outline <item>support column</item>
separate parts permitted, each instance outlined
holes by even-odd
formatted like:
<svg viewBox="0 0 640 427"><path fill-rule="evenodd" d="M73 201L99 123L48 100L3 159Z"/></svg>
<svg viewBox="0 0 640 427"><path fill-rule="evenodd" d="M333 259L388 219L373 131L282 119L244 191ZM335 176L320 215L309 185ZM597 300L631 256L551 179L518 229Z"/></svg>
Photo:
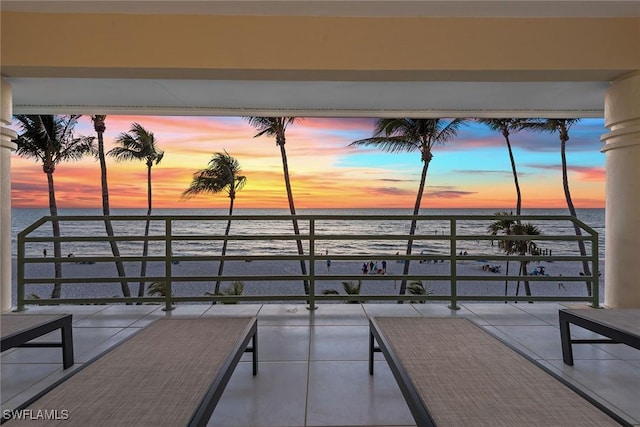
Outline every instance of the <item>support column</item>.
<svg viewBox="0 0 640 427"><path fill-rule="evenodd" d="M11 151L15 149L15 145L12 141L16 136L15 132L6 126L11 125L12 111L12 90L10 84L0 77L1 81L0 95L1 99L0 110L0 310L4 312L10 310L12 306L12 286L11 225L11 186L10 165Z"/></svg>
<svg viewBox="0 0 640 427"><path fill-rule="evenodd" d="M611 131L600 138L605 144L601 151L606 154L606 217L605 221L606 233L605 274L605 306L617 308L640 308L640 263L638 259L640 250L640 70L613 81L605 96L605 124Z"/></svg>

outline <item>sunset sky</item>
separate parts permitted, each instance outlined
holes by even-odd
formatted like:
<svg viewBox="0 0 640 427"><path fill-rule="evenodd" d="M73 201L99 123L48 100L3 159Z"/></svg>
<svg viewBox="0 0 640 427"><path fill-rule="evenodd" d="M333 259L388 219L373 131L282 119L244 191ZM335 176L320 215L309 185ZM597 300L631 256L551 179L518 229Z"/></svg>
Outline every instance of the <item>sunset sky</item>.
<svg viewBox="0 0 640 427"><path fill-rule="evenodd" d="M373 148L347 147L352 141L372 136L374 119L305 118L288 127L286 146L296 208L411 208L414 203L421 168L420 153L388 154ZM235 208L287 208L280 151L271 137L253 138L257 132L241 117L165 117L112 115L106 118L105 149L111 149L115 138L136 122L155 134L159 147L165 151L164 160L152 169L153 203L156 208L200 208L229 206L226 194L204 195L188 200L181 199L180 195L189 185L194 172L205 167L214 153L225 150L239 161L247 181L245 188L237 194ZM427 186L422 203L423 208L515 208L515 192L506 145L503 136L475 123L463 128L454 141L435 148L427 179ZM511 136L525 208L566 208L561 179L559 142L557 134L534 134L521 132ZM606 132L602 119L584 119L571 129L567 152L571 192L576 207L604 208L604 154L600 153L600 136ZM99 166L97 160L88 157L78 162L60 164L54 173L58 208L97 208L101 206ZM108 157L108 174L111 206L115 208L146 208L146 165L142 162L118 163ZM12 155L12 207L48 207L47 181L39 163ZM75 132L87 136L95 136L90 116L82 116Z"/></svg>

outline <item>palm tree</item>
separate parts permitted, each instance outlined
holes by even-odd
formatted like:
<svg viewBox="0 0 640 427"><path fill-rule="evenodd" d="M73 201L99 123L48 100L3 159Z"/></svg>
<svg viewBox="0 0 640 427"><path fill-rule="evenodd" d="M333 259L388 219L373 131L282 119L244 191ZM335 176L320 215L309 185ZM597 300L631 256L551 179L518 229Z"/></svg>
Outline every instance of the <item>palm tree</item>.
<svg viewBox="0 0 640 427"><path fill-rule="evenodd" d="M116 138L115 143L120 145L110 150L107 154L113 157L118 161L128 161L132 160L145 161L147 168L147 191L148 207L144 238L148 237L150 225L152 206L152 198L151 171L154 164L159 164L163 157L164 152L159 149L153 133L148 131L138 123L133 123L129 133L122 133ZM141 271L140 276L145 278L146 272L146 258L148 254L148 240L145 239L143 245L143 259L141 263ZM141 281L139 285L138 296L143 298L145 290L145 282Z"/></svg>
<svg viewBox="0 0 640 427"><path fill-rule="evenodd" d="M496 235L500 232L507 236L534 236L542 234L536 225L528 223L522 223L507 218L503 218L497 220L489 226L489 231L491 231L492 235ZM535 242L529 239L507 239L499 241L499 248L504 251L507 255L515 254L522 256L536 252L537 246ZM520 266L519 275L523 276L527 276L527 266L530 261L520 260ZM524 281L526 295L531 297L530 285L528 280ZM508 216L507 212L497 212L494 216ZM506 287L507 283L505 280L505 296L507 288ZM507 264L507 277L508 275L508 262Z"/></svg>
<svg viewBox="0 0 640 427"><path fill-rule="evenodd" d="M101 186L103 215L106 217L110 215L109 197L107 175L107 171L104 147L104 133L106 129L105 120L107 115L92 115L91 119L98 137L97 155L99 160L101 173ZM126 276L123 264L120 259L120 254L119 249L115 240L110 240L109 242L115 261L117 271L120 278L124 278ZM109 238L114 237L113 227L110 219L106 218L104 220L106 233ZM122 279L121 286L123 296L130 297L130 291L127 280Z"/></svg>
<svg viewBox="0 0 640 427"><path fill-rule="evenodd" d="M362 282L360 279L356 282L350 281L343 281L342 284L344 290L347 295L360 295ZM330 289L326 289L321 293L324 295L337 295L341 294L335 289L331 288ZM356 304L361 303L364 301L352 300L345 300L345 303L350 304Z"/></svg>
<svg viewBox="0 0 640 427"><path fill-rule="evenodd" d="M276 141L276 145L280 148L285 184L288 200L290 212L293 217L293 227L295 235L300 235L297 219L295 217L296 214L291 186L287 157L285 146L286 142L286 130L288 126L296 121L296 117L247 117L248 123L259 131L254 137L267 136L275 137ZM304 254L303 246L301 240L296 240L298 252L299 256ZM307 273L305 261L301 259L300 263L302 275L306 275ZM309 295L309 283L305 279L303 283L305 295Z"/></svg>
<svg viewBox="0 0 640 427"><path fill-rule="evenodd" d="M342 283L344 291L348 295L360 295L362 282L360 279L356 282L350 281L343 281ZM357 304L363 302L356 300L346 300L345 303L353 304Z"/></svg>
<svg viewBox="0 0 640 427"><path fill-rule="evenodd" d="M407 287L409 294L414 295L418 295L427 297L427 296L432 294L433 290L427 285L425 288L421 281L414 281L409 283ZM422 304L426 303L426 300L412 300L411 303L415 303Z"/></svg>
<svg viewBox="0 0 640 427"><path fill-rule="evenodd" d="M489 225L488 230L491 234L495 236L499 234L510 235L513 230L514 220L506 218L511 215L504 211L500 212L495 212L494 215L498 218L496 221ZM507 240L499 240L498 245L499 249L503 250L508 256L509 252L504 249L507 247ZM506 276L510 275L509 274L509 260L507 260L506 265ZM507 294L508 282L505 278L505 297Z"/></svg>
<svg viewBox="0 0 640 427"><path fill-rule="evenodd" d="M484 124L494 131L501 132L506 142L510 159L516 192L517 199L516 204L516 215L520 215L522 202L520 186L519 185L517 171L509 137L511 132L522 129L523 119L506 119L478 119L479 122Z"/></svg>
<svg viewBox="0 0 640 427"><path fill-rule="evenodd" d="M223 191L227 192L229 199L229 216L233 216L233 209L237 191L241 190L246 183L246 177L241 175L241 170L239 162L225 151L216 153L209 162L207 168L200 170L193 174L193 179L188 189L182 193L182 197L192 197L204 193L216 194ZM226 238L229 234L231 225L231 218L229 218L225 232L225 239L223 241L222 252L218 272L218 277L222 276L228 240ZM215 286L214 295L220 294L220 280L218 279Z"/></svg>
<svg viewBox="0 0 640 427"><path fill-rule="evenodd" d="M416 151L420 153L423 164L420 181L413 212L414 217L418 215L422 200L428 168L433 156L433 149L435 145L442 144L453 139L457 134L459 127L464 123L464 119L445 120L441 119L422 119L403 118L399 119L379 119L376 123L373 137L352 142L349 146L373 146L390 153L409 152ZM409 236L414 236L418 219L413 219L410 226ZM402 280L400 288L400 295L405 295L407 280ZM406 255L411 255L412 251L413 239L408 240ZM409 271L409 258L404 263L403 275L407 275Z"/></svg>
<svg viewBox="0 0 640 427"><path fill-rule="evenodd" d="M547 120L527 123L524 127L532 130L552 133L558 133L561 145L561 159L563 188L569 212L571 216L577 218L576 210L572 201L569 185L567 169L566 148L566 144L569 140L569 130L572 126L580 121L580 119L545 119ZM582 257L586 257L586 248L583 240L578 240L579 253ZM582 260L584 276L591 276L588 260ZM574 223L574 229L576 236L582 236L580 227ZM586 283L588 297L591 296L591 284L588 280Z"/></svg>
<svg viewBox="0 0 640 427"><path fill-rule="evenodd" d="M21 132L15 141L17 147L16 152L20 157L32 158L42 163L42 168L47 177L49 198L49 208L52 219L53 237L60 237L60 226L56 218L58 214L55 195L54 174L57 165L62 162L77 160L93 151L93 137L75 136L74 128L80 115L65 115L61 116L47 115L16 115L15 118L18 122ZM56 261L54 265L55 278L59 280L62 276L62 268L61 263ZM60 298L61 292L61 284L56 282L50 298ZM54 241L54 258L60 258L62 253L60 241Z"/></svg>
<svg viewBox="0 0 640 427"><path fill-rule="evenodd" d="M508 240L505 250L508 253L515 253L521 256L527 255L527 253L531 254L536 252L537 246L535 242L531 240ZM529 223L515 223L512 227L511 235L528 236L533 236L540 235L541 233L537 226ZM520 275L527 276L527 266L530 261L522 260L520 262ZM526 296L531 296L529 281L525 279L524 283Z"/></svg>

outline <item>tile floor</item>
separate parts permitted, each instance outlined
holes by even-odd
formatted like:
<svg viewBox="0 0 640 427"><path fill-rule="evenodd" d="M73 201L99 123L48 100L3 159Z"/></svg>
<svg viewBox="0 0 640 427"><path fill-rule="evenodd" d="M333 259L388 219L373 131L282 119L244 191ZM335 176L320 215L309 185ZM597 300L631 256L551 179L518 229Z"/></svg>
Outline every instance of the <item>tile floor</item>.
<svg viewBox="0 0 640 427"><path fill-rule="evenodd" d="M562 363L557 314L560 304L470 304L462 304L460 311L452 311L443 304L404 305L392 304L324 304L311 313L304 305L253 304L231 305L180 305L172 312L163 312L160 306L78 306L32 307L26 312L69 312L74 314L74 343L76 368L159 317L253 315L259 318L260 367L258 376L252 377L249 355L245 356L236 369L209 423L213 426L408 426L415 425L398 387L381 354L377 354L375 376L368 375L368 316L444 316L467 317L564 377L635 425L640 425L640 351L621 345L580 345L574 347L575 365L569 368ZM2 409L10 409L66 374L60 362L60 350L27 348L5 351L1 357L1 393ZM571 332L582 337L596 336L587 331L573 327Z"/></svg>

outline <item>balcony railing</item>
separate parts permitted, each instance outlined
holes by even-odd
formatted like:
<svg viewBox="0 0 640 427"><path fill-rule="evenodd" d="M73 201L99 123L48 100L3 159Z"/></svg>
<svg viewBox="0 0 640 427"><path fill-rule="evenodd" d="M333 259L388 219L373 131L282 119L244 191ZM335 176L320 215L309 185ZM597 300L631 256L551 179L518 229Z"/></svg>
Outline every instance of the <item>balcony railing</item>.
<svg viewBox="0 0 640 427"><path fill-rule="evenodd" d="M460 301L560 301L589 302L596 308L599 303L599 238L594 230L574 217L527 215L506 217L465 215L445 216L380 215L370 216L334 215L176 216L155 215L147 216L45 216L17 235L17 281L18 309L23 310L29 304L159 303L170 309L177 303L213 303L295 301L307 303L312 310L319 303L330 301L359 302L395 301L400 302L448 301L451 308L457 308ZM491 235L486 229L497 220L515 220L535 224L541 231L540 235ZM505 254L499 241L532 241L537 249L528 253ZM341 282L363 283L370 292L357 295L325 294L327 288L341 289ZM243 295L212 295L213 284L218 281L225 286L237 281L247 285ZM399 294L400 285L417 281L430 291L428 295ZM386 273L380 266L374 274L362 274L361 265L384 260L387 266ZM539 285L535 295L519 295L520 282ZM47 292L56 284L62 287L62 298L44 298L38 293ZM163 284L163 296L150 296L146 288L150 283ZM566 295L546 290L572 284L576 290ZM531 275L534 264L546 263L548 273ZM115 235L109 238L104 231L105 219L113 224ZM116 295L123 283L131 288L131 297ZM52 238L50 224L58 221L61 237ZM123 278L116 273L115 262L121 262L127 272ZM579 256L578 243L581 239L589 252L585 256ZM121 256L113 257L109 244L116 241ZM591 275L583 275L582 268L584 261L589 262ZM300 229L300 235L293 234L292 222L295 217ZM570 267L554 274L554 262ZM518 292L507 295L507 285L517 286ZM148 256L142 257L144 241L150 246ZM137 297L139 284L144 282L145 294ZM141 277L140 264L147 262L147 273ZM524 273L518 272L522 261L529 263ZM143 236L147 218L150 222L150 233ZM232 223L230 235L224 235L228 220ZM224 272L218 276L218 265L224 259ZM502 268L509 263L513 266L508 276ZM56 255L52 249L56 241L62 250ZM56 278L55 264L60 264L62 273ZM415 235L410 234L412 220L416 222ZM220 250L226 240L227 252L223 257ZM582 230L582 236L575 235L574 224ZM303 254L299 254L296 241L302 242ZM406 253L409 240L412 245L411 255ZM410 266L404 275L405 262Z"/></svg>

